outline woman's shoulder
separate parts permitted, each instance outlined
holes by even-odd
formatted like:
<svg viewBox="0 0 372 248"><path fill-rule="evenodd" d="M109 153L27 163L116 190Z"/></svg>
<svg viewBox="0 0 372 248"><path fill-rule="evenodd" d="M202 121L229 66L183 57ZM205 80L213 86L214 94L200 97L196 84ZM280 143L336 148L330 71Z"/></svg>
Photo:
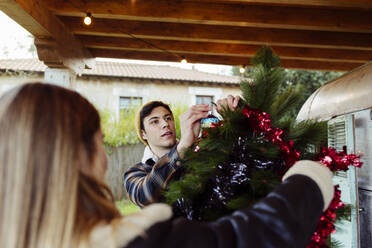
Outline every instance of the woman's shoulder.
<svg viewBox="0 0 372 248"><path fill-rule="evenodd" d="M170 206L160 203L152 204L144 208L139 212L128 215L114 220L109 224L102 224L95 226L91 233L86 247L98 248L104 247L111 248L124 247L126 246L137 237L144 237L146 230L155 224L169 220L172 215L172 210Z"/></svg>

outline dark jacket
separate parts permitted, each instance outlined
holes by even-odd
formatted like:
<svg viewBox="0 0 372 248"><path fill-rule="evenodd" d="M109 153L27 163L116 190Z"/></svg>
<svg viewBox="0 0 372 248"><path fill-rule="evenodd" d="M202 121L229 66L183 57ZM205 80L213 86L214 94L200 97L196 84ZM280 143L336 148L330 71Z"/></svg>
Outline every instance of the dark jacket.
<svg viewBox="0 0 372 248"><path fill-rule="evenodd" d="M115 235L111 235L122 239L116 241L113 247L132 248L168 248L172 247L181 248L222 247L235 248L252 247L256 248L267 247L306 247L316 227L324 206L323 198L324 194L316 182L309 177L302 175L293 175L288 178L266 197L252 208L243 209L211 223L192 221L180 218L172 221L170 208L163 204L153 204L134 215L123 217L122 224L116 224Z"/></svg>

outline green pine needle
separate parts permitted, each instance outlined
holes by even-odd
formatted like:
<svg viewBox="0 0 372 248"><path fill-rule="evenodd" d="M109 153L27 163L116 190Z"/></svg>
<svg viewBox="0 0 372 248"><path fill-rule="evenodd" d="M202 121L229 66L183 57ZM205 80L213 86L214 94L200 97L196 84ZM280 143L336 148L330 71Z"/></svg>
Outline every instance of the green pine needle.
<svg viewBox="0 0 372 248"><path fill-rule="evenodd" d="M274 54L271 48L267 46L263 46L252 59L251 62L252 65L257 66L260 64L265 65L265 67L268 71L269 70L280 65L280 60L278 56Z"/></svg>
<svg viewBox="0 0 372 248"><path fill-rule="evenodd" d="M326 243L330 248L343 248L344 246L342 243L342 242L336 240L332 240L328 239Z"/></svg>
<svg viewBox="0 0 372 248"><path fill-rule="evenodd" d="M288 139L293 140L295 148L301 153L309 152L310 147L319 147L326 140L327 134L327 126L326 122L322 122L310 120L311 121L303 121L295 124L290 131Z"/></svg>
<svg viewBox="0 0 372 248"><path fill-rule="evenodd" d="M244 194L241 196L236 198L229 201L227 205L228 208L232 210L236 210L248 207L252 205L252 201L251 196L250 194Z"/></svg>
<svg viewBox="0 0 372 248"><path fill-rule="evenodd" d="M351 221L350 216L351 218L351 213L354 209L355 211L355 206L354 206L350 204L345 204L345 206L341 208L338 208L335 213L336 213L337 219L336 218L337 223L339 221L347 220L345 221Z"/></svg>
<svg viewBox="0 0 372 248"><path fill-rule="evenodd" d="M266 196L268 192L271 192L276 186L280 184L281 180L280 176L278 174L271 171L266 171L262 170L260 171L256 171L253 175L251 181L251 185L256 198L261 198Z"/></svg>
<svg viewBox="0 0 372 248"><path fill-rule="evenodd" d="M290 86L281 94L277 97L271 106L270 112L271 114L271 118L276 121L272 123L276 127L282 120L287 119L295 108L297 107L301 100L301 93L303 92L303 88L299 86L295 87Z"/></svg>

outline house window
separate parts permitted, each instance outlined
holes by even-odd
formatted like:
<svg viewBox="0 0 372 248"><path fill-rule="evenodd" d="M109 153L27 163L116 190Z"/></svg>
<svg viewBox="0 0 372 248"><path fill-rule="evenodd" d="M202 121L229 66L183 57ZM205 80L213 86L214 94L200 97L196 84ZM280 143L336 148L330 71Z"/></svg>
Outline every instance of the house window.
<svg viewBox="0 0 372 248"><path fill-rule="evenodd" d="M138 106L142 105L142 97L120 97L119 102L119 109L120 111L125 110L127 110L131 108L132 107Z"/></svg>
<svg viewBox="0 0 372 248"><path fill-rule="evenodd" d="M213 102L213 96L200 95L196 95L196 104L211 104L209 103Z"/></svg>

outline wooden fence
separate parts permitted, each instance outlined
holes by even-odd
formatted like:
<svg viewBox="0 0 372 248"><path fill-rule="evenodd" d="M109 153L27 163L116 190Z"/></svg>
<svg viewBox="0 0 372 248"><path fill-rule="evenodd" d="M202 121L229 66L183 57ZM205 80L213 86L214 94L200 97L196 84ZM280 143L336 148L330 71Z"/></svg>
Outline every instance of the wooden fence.
<svg viewBox="0 0 372 248"><path fill-rule="evenodd" d="M144 148L144 144L139 144L135 145L127 145L119 147L108 147L107 150L109 162L108 169L105 176L105 180L111 189L115 199L116 200L128 199L123 183L123 175L126 170L131 166L138 162L142 159Z"/></svg>

